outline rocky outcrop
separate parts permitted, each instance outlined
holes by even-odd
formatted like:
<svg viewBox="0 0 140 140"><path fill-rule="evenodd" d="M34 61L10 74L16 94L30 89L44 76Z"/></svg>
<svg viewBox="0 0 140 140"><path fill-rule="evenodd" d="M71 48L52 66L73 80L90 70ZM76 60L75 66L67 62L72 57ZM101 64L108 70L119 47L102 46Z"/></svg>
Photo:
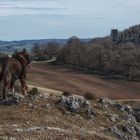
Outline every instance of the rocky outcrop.
<svg viewBox="0 0 140 140"><path fill-rule="evenodd" d="M138 123L139 122L140 124L140 106L136 107L133 109L133 114L135 117Z"/></svg>
<svg viewBox="0 0 140 140"><path fill-rule="evenodd" d="M63 107L68 111L72 113L79 113L84 112L86 115L87 116L91 118L95 118L96 114L96 113L93 108L90 102L88 101L83 97L82 96L70 95L66 96L64 94L58 102L59 106L59 107L63 108Z"/></svg>
<svg viewBox="0 0 140 140"><path fill-rule="evenodd" d="M127 124L123 124L123 125L118 127L114 126L113 126L107 130L109 131L109 132L115 135L118 139L123 140L139 140L140 136L140 126L138 125Z"/></svg>
<svg viewBox="0 0 140 140"><path fill-rule="evenodd" d="M19 104L23 101L22 100L24 97L18 93L12 92L10 92L6 95L8 96L7 99L0 98L0 105L8 105Z"/></svg>
<svg viewBox="0 0 140 140"><path fill-rule="evenodd" d="M21 109L22 106L22 110L27 111L26 114L30 115L29 112L33 113L39 118L34 118L34 114L32 117L33 121L40 120L37 122L48 122L46 119L50 119L53 123L54 121L54 126L59 125L59 121L61 121L60 127L63 123L63 119L64 121L63 131L68 125L69 127L73 121L74 127L71 126L70 131L73 129L78 128L84 127L83 132L87 129L94 129L94 131L98 130L98 132L104 135L110 136L119 140L140 140L140 125L139 121L140 114L139 116L140 111L139 106L135 107L130 105L125 104L121 102L110 99L106 97L102 97L96 100L89 100L81 96L73 95L65 92L63 95L53 95L43 92L36 88L34 88L28 92L28 96L24 97L22 94L16 93L8 93L8 97L6 100L0 99L0 105L9 105L8 108L10 108L10 105L16 105L21 104L15 108ZM30 133L34 132L41 132L41 134L46 133L48 130L44 124L40 123L40 127L36 127L32 126L33 122L29 122L25 128L21 125L17 130L18 133L22 133L26 132ZM23 122L26 117L24 115ZM39 119L43 116L42 120ZM1 127L0 129L2 129L5 127ZM41 115L36 115L40 113ZM0 106L2 108L4 106ZM55 113L55 117L53 116ZM19 118L22 116L18 116ZM70 122L68 123L68 119ZM20 114L17 113L16 115ZM53 118L54 120L51 120ZM74 123L77 122L79 123ZM88 125L91 124L93 125Z"/></svg>
<svg viewBox="0 0 140 140"><path fill-rule="evenodd" d="M108 131L116 136L118 139L123 140L127 140L127 137L115 126L113 126L109 128Z"/></svg>
<svg viewBox="0 0 140 140"><path fill-rule="evenodd" d="M83 107L90 106L90 104L87 100L86 101L84 97L72 96L62 96L62 97L60 101L63 107L64 105L68 111L73 112L77 112L79 108Z"/></svg>
<svg viewBox="0 0 140 140"><path fill-rule="evenodd" d="M107 97L102 97L98 100L98 104L99 102L102 106L108 108L106 107L111 107L118 110L118 111L122 112L126 112L131 114L133 111L132 107L129 105L125 105L110 99Z"/></svg>

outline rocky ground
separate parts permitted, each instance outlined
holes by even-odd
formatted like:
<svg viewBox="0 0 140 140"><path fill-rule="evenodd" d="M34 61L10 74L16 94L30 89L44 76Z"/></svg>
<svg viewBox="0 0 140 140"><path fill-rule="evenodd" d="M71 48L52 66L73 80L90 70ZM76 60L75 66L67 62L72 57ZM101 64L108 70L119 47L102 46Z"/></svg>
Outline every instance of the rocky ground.
<svg viewBox="0 0 140 140"><path fill-rule="evenodd" d="M53 94L50 92L39 91L37 88L33 88L29 91L28 96L25 97L18 93L9 93L7 100L0 99L0 140L47 140L45 139L54 140L91 140L118 140L116 139L125 140L140 140L140 102L121 102L110 99L106 97L99 98L94 100L90 100L82 96L73 95L66 92L62 94Z"/></svg>

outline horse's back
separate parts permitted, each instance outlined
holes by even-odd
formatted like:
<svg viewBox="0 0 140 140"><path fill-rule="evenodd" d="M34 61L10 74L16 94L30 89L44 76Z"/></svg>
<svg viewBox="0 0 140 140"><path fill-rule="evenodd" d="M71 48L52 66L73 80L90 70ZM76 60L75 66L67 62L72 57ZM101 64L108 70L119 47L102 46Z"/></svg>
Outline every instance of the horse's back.
<svg viewBox="0 0 140 140"><path fill-rule="evenodd" d="M2 73L6 73L5 72L9 75L11 75L19 73L22 71L22 67L19 61L14 58L10 57L12 58L7 57L4 61L2 67Z"/></svg>

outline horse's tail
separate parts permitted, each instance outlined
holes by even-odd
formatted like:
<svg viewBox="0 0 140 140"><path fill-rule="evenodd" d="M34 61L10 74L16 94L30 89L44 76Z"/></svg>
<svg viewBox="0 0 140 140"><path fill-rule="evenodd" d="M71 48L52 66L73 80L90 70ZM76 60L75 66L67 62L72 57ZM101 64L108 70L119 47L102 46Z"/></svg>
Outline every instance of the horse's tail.
<svg viewBox="0 0 140 140"><path fill-rule="evenodd" d="M1 83L4 79L4 78L7 73L7 63L5 63L2 65L2 69L0 75L0 85Z"/></svg>
<svg viewBox="0 0 140 140"><path fill-rule="evenodd" d="M0 76L0 85L2 81L3 79L3 75L1 71Z"/></svg>
<svg viewBox="0 0 140 140"><path fill-rule="evenodd" d="M7 62L2 65L2 70L0 74L0 85L3 80L4 85L3 88L3 98L6 99L7 85L8 79L7 81L8 67L8 63Z"/></svg>

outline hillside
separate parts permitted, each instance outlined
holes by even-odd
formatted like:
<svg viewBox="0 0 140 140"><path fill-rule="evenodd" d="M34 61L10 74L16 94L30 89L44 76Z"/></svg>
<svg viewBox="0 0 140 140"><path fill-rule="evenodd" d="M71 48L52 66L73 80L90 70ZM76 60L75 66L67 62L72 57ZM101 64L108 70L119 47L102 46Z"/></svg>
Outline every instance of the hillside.
<svg viewBox="0 0 140 140"><path fill-rule="evenodd" d="M6 52L12 52L16 49L20 50L24 48L25 48L30 51L34 44L45 44L43 43L47 44L51 42L56 43L57 43L63 46L67 41L67 39L42 39L38 40L29 40L13 41L0 41L0 51L8 53ZM81 39L82 41L87 42L91 39Z"/></svg>
<svg viewBox="0 0 140 140"><path fill-rule="evenodd" d="M0 139L4 140L8 139L39 140L47 139L56 140L62 139L67 140L81 140L79 139L88 140L138 140L140 136L140 128L139 108L140 102L125 102L121 102L117 101L104 97L97 99L88 100L82 96L73 95L68 93L60 94L57 91L57 95L54 91L37 88L31 88L28 93L28 97L24 97L18 93L10 93L8 99L4 100L0 99L0 117L1 115L0 124Z"/></svg>
<svg viewBox="0 0 140 140"><path fill-rule="evenodd" d="M43 39L39 40L28 40L14 41L0 41L0 51L7 52L12 52L16 49L20 49L27 48L25 49L30 50L33 46L34 44L38 43L40 44L52 42L61 44L61 45L65 44L67 40L65 39Z"/></svg>

